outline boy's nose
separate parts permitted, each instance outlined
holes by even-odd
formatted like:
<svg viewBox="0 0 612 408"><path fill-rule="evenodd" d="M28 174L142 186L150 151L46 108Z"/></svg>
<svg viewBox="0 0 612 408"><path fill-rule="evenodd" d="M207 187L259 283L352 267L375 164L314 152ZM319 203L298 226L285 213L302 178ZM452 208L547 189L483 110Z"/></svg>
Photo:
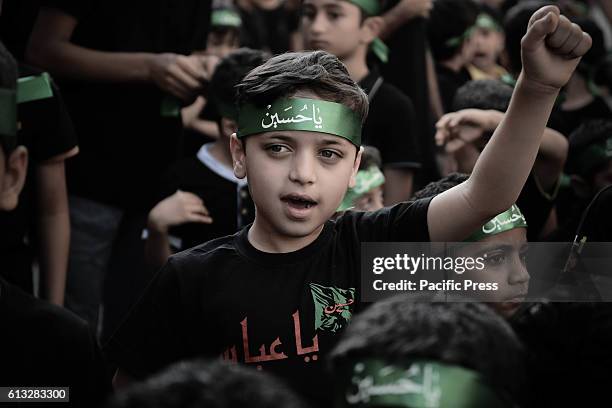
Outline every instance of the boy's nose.
<svg viewBox="0 0 612 408"><path fill-rule="evenodd" d="M510 274L508 278L508 282L513 285L520 284L524 284L529 282L530 278L528 271L526 266L519 256L515 256L511 268Z"/></svg>
<svg viewBox="0 0 612 408"><path fill-rule="evenodd" d="M315 163L313 158L303 152L302 154L297 154L294 158L291 169L289 175L289 179L294 182L301 184L313 184L316 180Z"/></svg>

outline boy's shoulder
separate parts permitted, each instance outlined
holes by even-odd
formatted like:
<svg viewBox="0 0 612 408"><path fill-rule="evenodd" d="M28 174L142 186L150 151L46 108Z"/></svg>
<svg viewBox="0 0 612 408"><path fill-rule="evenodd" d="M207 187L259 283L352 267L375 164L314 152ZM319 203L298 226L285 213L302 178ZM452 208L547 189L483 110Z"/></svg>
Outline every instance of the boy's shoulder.
<svg viewBox="0 0 612 408"><path fill-rule="evenodd" d="M394 85L387 81L376 70L372 70L359 84L367 94L370 102L370 109L385 111L392 110L392 111L408 109L413 110L413 103L409 96L407 95Z"/></svg>
<svg viewBox="0 0 612 408"><path fill-rule="evenodd" d="M239 255L237 241L241 234L246 234L246 228L231 235L220 237L185 250L175 254L170 257L167 265L172 269L184 271L198 271L200 274L203 270L208 271L208 266L210 266L210 270L216 270L215 266L231 260L235 260Z"/></svg>

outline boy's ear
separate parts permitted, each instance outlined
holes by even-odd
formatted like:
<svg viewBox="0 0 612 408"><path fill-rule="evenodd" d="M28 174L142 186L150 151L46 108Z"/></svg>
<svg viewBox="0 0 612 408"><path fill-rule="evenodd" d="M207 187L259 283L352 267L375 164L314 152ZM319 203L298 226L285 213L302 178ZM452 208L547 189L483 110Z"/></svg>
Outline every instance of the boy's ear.
<svg viewBox="0 0 612 408"><path fill-rule="evenodd" d="M246 177L246 167L245 163L246 157L246 152L245 145L242 140L238 140L236 133L232 133L230 140L230 149L232 157L234 174L237 178L242 179Z"/></svg>
<svg viewBox="0 0 612 408"><path fill-rule="evenodd" d="M351 188L355 186L356 182L356 176L359 169L360 164L362 156L364 150L363 146L361 146L358 152L353 165L351 176L349 182L349 186L347 187Z"/></svg>
<svg viewBox="0 0 612 408"><path fill-rule="evenodd" d="M378 16L372 16L365 19L362 25L362 41L369 44L380 35L384 25L384 21L382 17Z"/></svg>
<svg viewBox="0 0 612 408"><path fill-rule="evenodd" d="M231 135L237 132L238 127L236 122L235 121L228 118L222 117L221 120L221 132L223 136Z"/></svg>
<svg viewBox="0 0 612 408"><path fill-rule="evenodd" d="M19 195L24 185L27 171L28 156L27 149L22 146L18 146L8 157L5 164L4 175L0 181L0 210L8 211L12 210L17 206Z"/></svg>

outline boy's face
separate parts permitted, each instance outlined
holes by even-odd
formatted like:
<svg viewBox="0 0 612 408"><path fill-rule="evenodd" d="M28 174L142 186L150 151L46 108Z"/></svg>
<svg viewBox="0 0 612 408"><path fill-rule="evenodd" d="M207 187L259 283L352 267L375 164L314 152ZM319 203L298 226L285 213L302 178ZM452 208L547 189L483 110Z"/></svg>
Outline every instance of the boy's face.
<svg viewBox="0 0 612 408"><path fill-rule="evenodd" d="M363 194L354 200L354 210L361 211L375 211L384 208L383 197L383 186L379 186Z"/></svg>
<svg viewBox="0 0 612 408"><path fill-rule="evenodd" d="M207 38L206 54L217 56L220 60L233 51L239 48L239 42L238 33L231 30L225 31L211 31Z"/></svg>
<svg viewBox="0 0 612 408"><path fill-rule="evenodd" d="M474 48L473 64L482 69L487 69L496 64L497 59L502 51L504 46L503 34L497 31L487 28L477 28L473 36Z"/></svg>
<svg viewBox="0 0 612 408"><path fill-rule="evenodd" d="M7 158L2 148L0 148L0 211L11 211L17 206L18 198L24 183L27 169L27 150L22 146L18 146Z"/></svg>
<svg viewBox="0 0 612 408"><path fill-rule="evenodd" d="M530 276L527 270L526 261L528 247L525 228L517 228L487 237L468 247L470 252L468 256L485 258L484 269L480 270L475 269L465 273L465 278L481 282L494 282L498 284L498 291L490 291L490 298L481 300L493 302L489 305L504 316L508 317L515 313L526 296L528 291Z"/></svg>
<svg viewBox="0 0 612 408"><path fill-rule="evenodd" d="M341 60L345 60L350 57L361 47L365 50L372 39L367 26L361 22L362 11L355 5L343 0L304 0L302 4L302 30L306 49L317 50L323 50L335 55Z"/></svg>
<svg viewBox="0 0 612 408"><path fill-rule="evenodd" d="M359 165L361 153L356 156L356 147L344 138L322 133L303 131L278 131L249 136L245 144L232 135L231 146L235 175L240 178L247 176L250 190L256 207L256 225L271 236L282 239L283 237L306 238L318 234L322 225L332 216L340 203L348 187L354 185L354 178Z"/></svg>

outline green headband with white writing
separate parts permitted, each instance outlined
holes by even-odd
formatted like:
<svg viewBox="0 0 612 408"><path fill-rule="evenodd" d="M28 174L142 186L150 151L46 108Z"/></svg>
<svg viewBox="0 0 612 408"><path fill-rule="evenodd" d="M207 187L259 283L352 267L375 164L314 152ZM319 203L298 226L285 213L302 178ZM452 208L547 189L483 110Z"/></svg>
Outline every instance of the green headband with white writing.
<svg viewBox="0 0 612 408"><path fill-rule="evenodd" d="M16 93L13 89L0 88L0 134L1 146L8 151L12 150L16 144L17 124L17 102Z"/></svg>
<svg viewBox="0 0 612 408"><path fill-rule="evenodd" d="M386 407L409 408L509 408L514 406L503 393L498 392L483 380L481 375L474 371L459 366L446 364L433 360L416 360L408 363L396 362L391 364L379 359L364 359L353 364L348 378L337 394L337 407Z"/></svg>
<svg viewBox="0 0 612 408"><path fill-rule="evenodd" d="M527 223L525 218L516 204L512 204L511 208L493 218L485 224L477 231L465 240L469 242L477 242L487 237L517 228L527 228Z"/></svg>
<svg viewBox="0 0 612 408"><path fill-rule="evenodd" d="M381 11L381 7L378 0L346 0L355 5L361 9L364 14L368 17L375 16L379 15ZM380 61L384 63L388 62L389 49L388 48L381 39L377 38L373 40L369 48Z"/></svg>
<svg viewBox="0 0 612 408"><path fill-rule="evenodd" d="M574 173L584 176L588 176L594 170L598 167L604 164L609 160L612 159L612 137L605 140L590 145L579 153L574 159L570 161L571 165L570 167Z"/></svg>
<svg viewBox="0 0 612 408"><path fill-rule="evenodd" d="M232 10L228 9L220 9L218 10L214 10L211 15L211 27L231 27L240 28L242 24L241 16L236 12Z"/></svg>
<svg viewBox="0 0 612 408"><path fill-rule="evenodd" d="M241 138L258 133L281 131L306 131L332 134L346 139L358 147L361 143L361 120L357 114L346 106L341 104L317 99L299 98L282 98L262 108L249 104L240 107L239 112L237 137Z"/></svg>
<svg viewBox="0 0 612 408"><path fill-rule="evenodd" d="M368 192L377 187L381 186L385 181L384 175L377 166L373 165L366 169L358 171L355 178L355 186L348 189L337 211L346 211L354 206L354 201L360 196Z"/></svg>

